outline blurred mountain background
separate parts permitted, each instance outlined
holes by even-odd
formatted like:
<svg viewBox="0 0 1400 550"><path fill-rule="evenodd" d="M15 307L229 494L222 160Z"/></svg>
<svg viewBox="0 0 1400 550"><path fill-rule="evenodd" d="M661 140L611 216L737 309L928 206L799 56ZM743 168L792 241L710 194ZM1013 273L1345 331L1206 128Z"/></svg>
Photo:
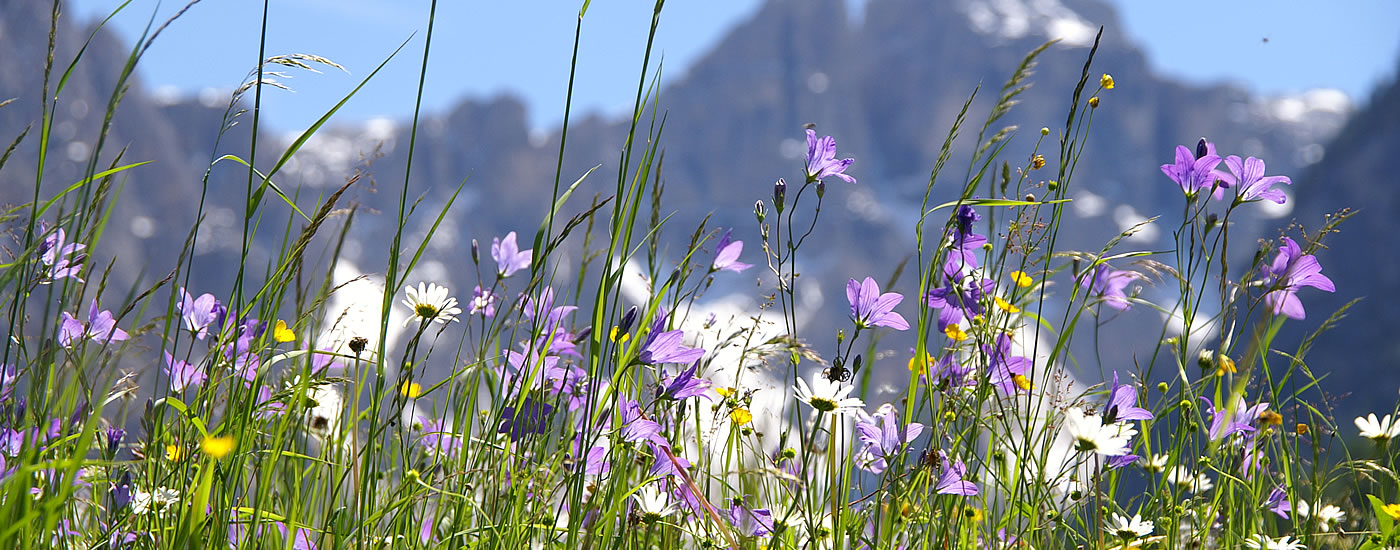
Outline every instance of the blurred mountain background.
<svg viewBox="0 0 1400 550"><path fill-rule="evenodd" d="M1400 286L1392 211L1400 197L1387 163L1400 148L1400 91L1390 84L1359 108L1343 91L1322 88L1295 94L1259 94L1234 85L1186 83L1157 73L1124 30L1113 7L1099 0L926 2L921 0L870 0L855 17L842 0L773 0L763 3L688 66L662 69L676 74L661 89L664 207L671 217L663 254L667 273L697 224L709 214L709 228L735 228L735 236L750 243L743 260L760 264L752 207L779 177L801 181L804 123L836 138L839 157L854 157L855 186L832 180L815 243L805 255L801 290L814 314L803 333L824 353L848 313L841 290L849 277L886 279L913 248L913 226L930 169L958 110L976 86L982 86L952 158L935 188L934 203L949 200L964 183L975 134L1000 88L1026 53L1052 37L1062 40L1043 54L1020 104L994 127L1019 126L1003 158L1024 166L1043 126L1060 134L1072 91L1099 26L1105 27L1092 74L1112 73L1119 86L1101 95L1086 153L1071 183L1073 200L1059 248L1095 251L1121 231L1155 216L1174 221L1182 208L1181 191L1157 170L1178 146L1207 136L1225 154L1265 158L1270 173L1294 177L1286 206L1258 205L1234 219L1235 265L1248 265L1259 239L1276 237L1293 221L1311 231L1322 225L1325 214L1347 206L1361 210L1318 256L1339 289L1336 295L1304 290L1308 321L1290 324L1290 346L1350 298L1367 297L1334 331L1319 340L1307 358L1314 373L1330 373L1323 389L1352 395L1338 414L1391 408L1400 382L1400 345L1384 335L1400 314L1388 305ZM527 240L547 210L559 143L558 127L537 128L523 99L504 94L464 99L447 110L428 112L420 126L408 196L423 199L407 233L413 248L458 183L466 185L412 279L446 283L461 299L476 283L468 245L516 230ZM101 248L116 258L98 256L92 265L112 264L109 289L153 283L174 267L201 198L200 179L213 159L225 153L248 157L250 113L214 146L228 100L227 92L187 96L152 90L137 77L118 110L100 164L121 150L123 162L156 161L126 174ZM378 118L336 122L316 135L277 178L306 210L362 167L368 176L346 196L360 205L342 256L363 272L383 271L408 145L408 121ZM61 97L42 197L81 178L113 84L133 45L106 29L97 31ZM37 121L50 8L47 2L0 0L0 99L16 98L0 110L0 134L6 142ZM227 161L213 166L191 291L222 293L230 288L240 251L246 168ZM594 194L610 195L629 121L626 114L592 112L571 120L562 176L565 185L601 163L575 195L568 214L583 210ZM1099 328L1103 362L1077 365L1089 380L1146 366L1162 315L1139 306ZM37 132L30 132L0 175L0 204L32 201ZM263 202L264 221L249 261L258 267L277 255L289 209L274 198ZM91 34L93 21L64 17L58 35L59 70ZM770 288L758 269L717 282L718 289L757 304ZM1163 250L1171 243L1172 225L1160 222L1125 240L1118 250ZM266 130L256 163L266 168L296 135ZM904 371L906 343L890 337L881 346L893 351L871 368ZM1159 280L1142 297L1169 305L1176 284ZM468 70L448 52L437 52L431 71ZM892 290L915 292L911 265ZM571 262L563 262L559 287L570 287ZM1054 289L1063 300L1071 280L1061 274ZM398 62L417 66L411 46ZM1032 172L1037 186L1051 176ZM1075 353L1092 359L1092 347Z"/></svg>

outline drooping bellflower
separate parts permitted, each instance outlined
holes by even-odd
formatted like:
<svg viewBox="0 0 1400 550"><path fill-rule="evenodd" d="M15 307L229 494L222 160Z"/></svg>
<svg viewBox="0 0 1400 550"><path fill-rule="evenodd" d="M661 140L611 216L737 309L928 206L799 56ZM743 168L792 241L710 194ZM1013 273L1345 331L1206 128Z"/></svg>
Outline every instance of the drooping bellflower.
<svg viewBox="0 0 1400 550"><path fill-rule="evenodd" d="M738 261L743 249L743 241L731 239L731 230L726 230L716 247L715 256L709 271L729 271L740 273L752 267L752 264L743 263Z"/></svg>
<svg viewBox="0 0 1400 550"><path fill-rule="evenodd" d="M828 176L836 176L852 184L857 184L856 179L843 172L853 163L854 159L850 158L838 160L835 157L836 146L834 140L831 136L817 137L815 131L809 128L806 132L808 149L806 156L806 173L808 182L817 182Z"/></svg>
<svg viewBox="0 0 1400 550"><path fill-rule="evenodd" d="M1321 266L1313 255L1303 255L1300 246L1290 238L1285 237L1272 264L1261 267L1265 287L1271 289L1264 297L1265 302L1270 306L1274 314L1282 314L1294 319L1305 319L1304 307L1296 294L1301 287L1310 287L1329 292L1335 292L1335 285L1327 276L1323 275Z"/></svg>

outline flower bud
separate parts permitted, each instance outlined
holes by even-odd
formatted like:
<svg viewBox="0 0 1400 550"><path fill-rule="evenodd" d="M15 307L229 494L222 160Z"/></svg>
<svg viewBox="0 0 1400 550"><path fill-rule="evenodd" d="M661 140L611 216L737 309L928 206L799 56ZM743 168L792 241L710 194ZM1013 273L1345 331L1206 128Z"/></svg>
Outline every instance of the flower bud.
<svg viewBox="0 0 1400 550"><path fill-rule="evenodd" d="M1049 191L1054 191L1058 190L1059 186L1059 182L1055 180L1051 180L1047 182L1047 187Z"/></svg>
<svg viewBox="0 0 1400 550"><path fill-rule="evenodd" d="M368 343L366 338L357 336L350 340L348 345L352 352L358 355L364 351Z"/></svg>
<svg viewBox="0 0 1400 550"><path fill-rule="evenodd" d="M754 208L754 212L757 220L760 224L764 222L766 217L766 203L761 200L755 202Z"/></svg>
<svg viewBox="0 0 1400 550"><path fill-rule="evenodd" d="M471 258L474 264L480 264L480 248L477 239L472 239L471 244Z"/></svg>
<svg viewBox="0 0 1400 550"><path fill-rule="evenodd" d="M617 329L619 333L624 333L629 332L638 315L638 308L633 306L625 312L620 321Z"/></svg>
<svg viewBox="0 0 1400 550"><path fill-rule="evenodd" d="M1202 350L1198 355L1197 362L1199 367L1203 370L1209 370L1215 366L1214 362L1215 352L1207 349L1208 350Z"/></svg>
<svg viewBox="0 0 1400 550"><path fill-rule="evenodd" d="M776 210L780 213L784 210L785 204L785 198L787 186L784 179L780 178L774 185L773 192L773 198Z"/></svg>
<svg viewBox="0 0 1400 550"><path fill-rule="evenodd" d="M1206 156L1209 150L1208 145L1206 140L1203 136L1198 142L1196 148L1195 155L1196 159L1200 159Z"/></svg>
<svg viewBox="0 0 1400 550"><path fill-rule="evenodd" d="M1050 132L1049 128L1047 127L1042 127L1040 131L1041 135L1043 136L1047 136Z"/></svg>
<svg viewBox="0 0 1400 550"><path fill-rule="evenodd" d="M1098 96L1092 96L1088 101L1089 106L1093 109L1097 108L1099 104L1099 100Z"/></svg>
<svg viewBox="0 0 1400 550"><path fill-rule="evenodd" d="M816 187L816 193L819 200L823 197L826 189L826 184L822 181L818 181Z"/></svg>
<svg viewBox="0 0 1400 550"><path fill-rule="evenodd" d="M1165 394L1169 389L1168 383L1163 382L1159 382L1157 388L1159 392Z"/></svg>

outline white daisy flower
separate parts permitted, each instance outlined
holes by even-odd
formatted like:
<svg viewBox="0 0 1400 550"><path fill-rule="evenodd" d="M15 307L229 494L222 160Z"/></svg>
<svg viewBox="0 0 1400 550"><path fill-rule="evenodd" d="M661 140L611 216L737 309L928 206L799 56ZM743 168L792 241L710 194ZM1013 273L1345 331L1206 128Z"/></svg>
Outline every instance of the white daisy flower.
<svg viewBox="0 0 1400 550"><path fill-rule="evenodd" d="M1137 433L1136 429L1125 424L1116 423L1104 425L1098 415L1088 415L1081 408L1073 407L1064 412L1064 428L1075 442L1075 448L1082 452L1093 452L1103 456L1120 456L1129 453L1129 440Z"/></svg>
<svg viewBox="0 0 1400 550"><path fill-rule="evenodd" d="M1194 474L1185 466L1176 466L1167 474L1167 481L1179 486L1183 489L1198 494L1206 492L1213 488L1213 482L1203 473L1198 473Z"/></svg>
<svg viewBox="0 0 1400 550"><path fill-rule="evenodd" d="M1328 528L1338 525L1345 519L1345 513L1342 509L1335 505L1329 504L1328 505L1312 504L1306 501L1298 501L1294 507L1294 510L1300 518L1307 518L1311 516L1314 508L1319 508L1315 511L1321 527Z"/></svg>
<svg viewBox="0 0 1400 550"><path fill-rule="evenodd" d="M1301 541L1292 539L1289 535L1276 539L1271 538L1261 534L1257 534L1245 541L1245 546L1249 548L1261 550L1304 550L1306 547Z"/></svg>
<svg viewBox="0 0 1400 550"><path fill-rule="evenodd" d="M434 284L420 282L417 288L409 286L404 289L406 298L402 303L413 311L414 315L405 321L404 327L414 322L424 322L429 321L444 324L448 321L457 321L456 316L462 312L455 297L450 296L448 288Z"/></svg>
<svg viewBox="0 0 1400 550"><path fill-rule="evenodd" d="M640 516L643 523L652 524L675 512L674 508L669 504L667 495L654 485L647 485L638 489L632 496L637 506L637 512Z"/></svg>
<svg viewBox="0 0 1400 550"><path fill-rule="evenodd" d="M1392 423L1392 415L1387 415L1378 421L1376 414L1370 413L1366 418L1358 417L1354 421L1359 430L1361 436L1370 439L1377 441L1385 441L1400 436L1400 423Z"/></svg>
<svg viewBox="0 0 1400 550"><path fill-rule="evenodd" d="M131 497L131 513L138 516L143 515L150 511L153 503L153 496L150 492L133 489Z"/></svg>
<svg viewBox="0 0 1400 550"><path fill-rule="evenodd" d="M854 386L846 386L830 381L823 377L818 376L813 379L813 385L809 385L805 379L799 378L795 389L797 399L811 406L819 412L841 415L853 414L864 409L864 403L860 398L849 397L850 393L854 390Z"/></svg>
<svg viewBox="0 0 1400 550"><path fill-rule="evenodd" d="M1142 537L1152 533L1155 528L1153 521L1145 521L1141 519L1140 515L1135 515L1130 519L1113 512L1110 519L1107 523L1107 527L1110 532L1117 537L1126 541Z"/></svg>
<svg viewBox="0 0 1400 550"><path fill-rule="evenodd" d="M1170 459L1168 455L1164 454L1155 454L1148 458L1140 459L1141 467L1146 471L1150 473L1159 473L1165 471Z"/></svg>
<svg viewBox="0 0 1400 550"><path fill-rule="evenodd" d="M156 490L152 496L153 503L158 506L163 507L174 504L179 502L180 496L178 491L162 486Z"/></svg>

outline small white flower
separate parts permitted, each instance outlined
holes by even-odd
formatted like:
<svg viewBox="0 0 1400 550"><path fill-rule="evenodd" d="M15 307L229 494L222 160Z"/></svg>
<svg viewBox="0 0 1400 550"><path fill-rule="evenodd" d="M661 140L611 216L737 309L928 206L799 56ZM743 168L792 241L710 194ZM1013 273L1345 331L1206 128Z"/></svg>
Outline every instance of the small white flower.
<svg viewBox="0 0 1400 550"><path fill-rule="evenodd" d="M1289 536L1285 536L1277 539L1273 539L1261 534L1257 534L1245 541L1245 546L1253 549L1264 550L1303 550L1306 548L1301 541L1295 540Z"/></svg>
<svg viewBox="0 0 1400 550"><path fill-rule="evenodd" d="M1155 528L1153 521L1143 521L1140 516L1136 514L1130 519L1116 513L1113 513L1107 525L1109 531L1114 535L1126 541L1142 537L1152 533Z"/></svg>
<svg viewBox="0 0 1400 550"><path fill-rule="evenodd" d="M1302 518L1309 518L1312 514L1312 508L1317 508L1317 517L1321 526L1325 528L1333 527L1340 524L1345 518L1345 513L1342 509L1335 505L1330 504L1326 505L1314 504L1310 504L1306 501L1300 501L1293 507L1298 516Z"/></svg>
<svg viewBox="0 0 1400 550"><path fill-rule="evenodd" d="M1167 474L1167 481L1181 487L1181 488L1198 494L1206 492L1213 488L1213 482L1203 473L1193 474L1190 469L1184 466L1176 466Z"/></svg>
<svg viewBox="0 0 1400 550"><path fill-rule="evenodd" d="M131 508L132 515L143 515L150 511L153 500L153 495L149 492L133 489L132 493Z"/></svg>
<svg viewBox="0 0 1400 550"><path fill-rule="evenodd" d="M632 496L637 505L637 511L644 523L650 524L655 523L675 512L674 508L669 504L666 494L651 484L638 489Z"/></svg>
<svg viewBox="0 0 1400 550"><path fill-rule="evenodd" d="M1370 439L1377 441L1385 441L1400 436L1400 423L1392 423L1392 415L1387 415L1378 421L1376 414L1370 413L1366 418L1358 417L1354 421L1359 430L1361 436Z"/></svg>
<svg viewBox="0 0 1400 550"><path fill-rule="evenodd" d="M1141 465L1144 470L1150 473L1159 473L1165 471L1170 459L1168 455L1164 454L1155 454L1148 458L1140 459Z"/></svg>
<svg viewBox="0 0 1400 550"><path fill-rule="evenodd" d="M413 311L414 315L405 321L404 327L416 321L421 322L429 321L444 324L448 321L457 321L456 316L463 311L458 307L456 298L449 295L449 289L439 285L420 282L417 288L410 286L405 288L406 299L402 302Z"/></svg>
<svg viewBox="0 0 1400 550"><path fill-rule="evenodd" d="M795 389L797 399L811 406L818 411L840 415L854 414L864 409L864 403L860 398L849 397L850 393L854 390L854 386L843 386L839 383L831 382L822 377L815 377L813 385L809 385L805 379L799 378Z"/></svg>
<svg viewBox="0 0 1400 550"><path fill-rule="evenodd" d="M155 491L152 497L153 503L160 507L168 506L179 502L180 498L180 494L178 491L162 486Z"/></svg>
<svg viewBox="0 0 1400 550"><path fill-rule="evenodd" d="M1129 440L1137 433L1136 429L1123 423L1103 424L1100 416L1087 414L1079 407L1072 407L1064 412L1064 428L1075 442L1075 448L1082 452L1093 452L1103 456L1120 456L1129 453Z"/></svg>

